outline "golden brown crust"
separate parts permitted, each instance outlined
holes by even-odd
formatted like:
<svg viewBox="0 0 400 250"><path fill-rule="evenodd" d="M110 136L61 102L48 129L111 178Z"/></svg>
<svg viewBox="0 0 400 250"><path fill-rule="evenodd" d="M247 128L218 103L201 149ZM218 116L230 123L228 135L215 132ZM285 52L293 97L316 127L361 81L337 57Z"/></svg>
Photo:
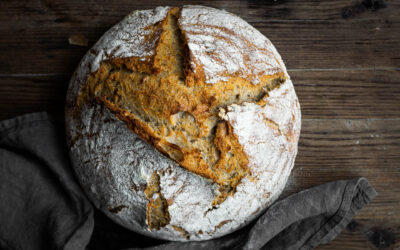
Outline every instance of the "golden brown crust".
<svg viewBox="0 0 400 250"><path fill-rule="evenodd" d="M155 229L159 229L167 225L170 221L170 217L168 211L168 204L166 200L161 193L160 186L160 177L157 172L153 172L152 177L151 175L150 181L144 192L146 196L149 200L147 207L146 218L147 216L147 223L150 229L150 230Z"/></svg>
<svg viewBox="0 0 400 250"><path fill-rule="evenodd" d="M189 239L189 233L185 230L182 228L178 226L172 225L172 228L177 231L181 233L181 235L187 239Z"/></svg>
<svg viewBox="0 0 400 250"><path fill-rule="evenodd" d="M172 240L204 240L224 235L249 222L279 196L291 171L296 153L301 120L298 101L282 60L272 44L260 33L241 19L227 12L200 6L185 6L180 11L167 13L171 8L160 7L153 10L135 11L107 32L84 57L71 80L66 104L66 123L72 163L83 188L97 207L105 212L118 223L130 229L150 236Z"/></svg>
<svg viewBox="0 0 400 250"><path fill-rule="evenodd" d="M149 39L159 36L154 56L143 61L141 57L119 58L103 61L97 71L89 75L87 82L78 99L78 105L91 100L103 104L140 137L188 170L210 179L220 185L220 194L215 198L213 205L219 204L234 192L241 179L249 174L247 156L233 131L231 125L218 117L218 110L234 103L239 104L245 102L257 102L262 106L262 97L268 94L269 90L279 86L286 79L283 72L272 75L259 76L260 84L254 84L247 80L233 75L227 82L221 81L214 84L207 84L201 71L193 72L188 65L187 46L177 23L179 8L172 8L163 21L149 28L150 32Z"/></svg>

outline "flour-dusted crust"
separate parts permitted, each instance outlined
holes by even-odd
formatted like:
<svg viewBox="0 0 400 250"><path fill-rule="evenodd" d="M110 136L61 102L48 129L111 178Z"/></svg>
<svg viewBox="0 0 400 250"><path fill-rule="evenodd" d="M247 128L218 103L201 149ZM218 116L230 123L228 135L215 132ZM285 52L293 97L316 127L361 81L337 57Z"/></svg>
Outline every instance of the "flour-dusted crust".
<svg viewBox="0 0 400 250"><path fill-rule="evenodd" d="M184 6L181 10L180 26L186 38L190 54L190 63L193 71L203 71L206 82L210 84L228 80L230 75L246 78L254 84L258 84L261 76L284 72L286 81L263 97L262 102L233 104L219 111L219 118L228 122L232 127L249 160L248 166L251 174L242 179L235 192L215 208L211 205L217 193L218 185L183 168L141 139L103 105L87 101L77 110L77 99L80 91L85 84L89 74L98 70L102 61L113 58L141 57L145 61L154 54L155 40L146 41L147 32L146 27L162 20L166 17L169 7L160 7L153 10L135 11L107 32L103 36L83 58L71 80L67 97L66 120L67 137L70 148L70 153L76 174L83 188L94 204L116 222L132 230L149 236L178 241L210 239L224 235L244 226L278 198L285 185L294 163L300 131L300 107L291 80L279 55L269 40L239 17L223 11L201 6ZM159 229L150 230L147 224L146 211L149 201L146 190L155 172L159 175L160 192L154 195L154 199L161 195L168 203L169 223Z"/></svg>
<svg viewBox="0 0 400 250"><path fill-rule="evenodd" d="M154 51L156 39L149 41L145 39L149 32L146 28L148 26L157 23L165 18L170 7L159 7L153 10L148 10L134 11L105 33L87 53L81 61L71 80L71 84L69 86L67 101L74 105L76 102L76 97L80 89L87 79L89 73L98 70L101 62L107 59L120 57L123 58L135 56L143 58L144 61L154 54Z"/></svg>
<svg viewBox="0 0 400 250"><path fill-rule="evenodd" d="M237 75L247 79L254 83L260 83L259 75L271 75L280 72L285 71L285 67L278 53L270 41L257 30L237 16L224 11L202 6L188 6L182 9L180 22L181 28L185 33L191 54L191 62L194 72L202 70L208 83L214 83L221 80L227 81L231 75L237 74Z"/></svg>

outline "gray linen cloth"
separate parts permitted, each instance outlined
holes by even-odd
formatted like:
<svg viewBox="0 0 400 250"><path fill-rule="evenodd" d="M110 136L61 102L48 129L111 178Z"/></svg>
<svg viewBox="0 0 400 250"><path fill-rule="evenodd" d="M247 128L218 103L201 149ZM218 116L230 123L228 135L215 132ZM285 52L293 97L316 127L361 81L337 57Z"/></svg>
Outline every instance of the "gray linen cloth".
<svg viewBox="0 0 400 250"><path fill-rule="evenodd" d="M163 241L146 237L123 228L111 221L93 207L81 190L75 179L69 160L65 140L63 124L58 124L45 113L33 113L0 122L0 249L69 249L73 250L86 249L226 249L310 249L333 240L346 226L357 211L371 201L377 194L365 178L339 181L324 184L292 195L275 203L253 223L229 235L209 241L184 243Z"/></svg>

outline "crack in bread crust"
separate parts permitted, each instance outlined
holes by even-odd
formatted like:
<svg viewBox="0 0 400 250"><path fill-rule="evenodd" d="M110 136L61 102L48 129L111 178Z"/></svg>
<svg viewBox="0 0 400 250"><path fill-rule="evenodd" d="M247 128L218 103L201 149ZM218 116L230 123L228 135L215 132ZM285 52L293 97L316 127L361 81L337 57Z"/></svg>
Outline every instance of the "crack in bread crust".
<svg viewBox="0 0 400 250"><path fill-rule="evenodd" d="M264 97L268 95L268 91L278 87L285 81L286 77L283 72L272 75L259 76L261 82L257 85L248 80L234 75L226 82L222 81L212 84L207 84L201 72L196 74L190 68L188 48L186 43L185 36L179 26L180 8L172 8L164 20L148 28L151 32L147 39L158 38L154 56L145 62L137 57L111 59L102 62L98 70L89 75L88 79L78 98L78 106L87 101L96 101L104 105L111 111L141 138L175 161L181 166L192 172L207 178L220 185L219 191L213 202L213 208L223 202L228 196L233 194L240 181L250 173L247 156L233 131L232 126L218 116L219 110L233 104L240 104L244 102L255 102L262 106Z"/></svg>
<svg viewBox="0 0 400 250"><path fill-rule="evenodd" d="M180 233L181 233L181 235L185 238L189 240L190 238L190 234L185 230L181 227L173 225L172 224L172 228Z"/></svg>
<svg viewBox="0 0 400 250"><path fill-rule="evenodd" d="M164 227L169 224L170 220L170 216L168 210L168 204L166 200L161 193L160 182L160 177L157 172L153 172L152 176L150 178L148 185L144 191L145 194L149 201L147 207L147 211L146 215L147 219L147 223L150 230L156 229L158 230L162 227Z"/></svg>

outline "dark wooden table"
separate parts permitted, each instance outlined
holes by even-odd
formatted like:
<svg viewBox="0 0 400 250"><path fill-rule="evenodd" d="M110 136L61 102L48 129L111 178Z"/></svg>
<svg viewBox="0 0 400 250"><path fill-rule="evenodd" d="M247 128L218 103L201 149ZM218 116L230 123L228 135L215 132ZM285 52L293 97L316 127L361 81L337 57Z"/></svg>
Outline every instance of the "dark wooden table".
<svg viewBox="0 0 400 250"><path fill-rule="evenodd" d="M400 0L331 0L327 1L307 0L264 1L260 0L232 1L110 1L33 0L29 1L0 1L0 119L7 119L24 113L45 110L55 114L62 120L65 95L69 79L79 61L91 45L109 28L132 10L152 8L161 5L201 4L225 9L242 17L266 35L275 45L282 56L292 77L302 108L302 129L297 160L291 179L284 195L330 181L365 176L372 184L379 194L371 204L359 212L344 232L336 240L318 249L400 249ZM88 47L69 44L70 37L80 36L88 39ZM77 41L83 46L86 41Z"/></svg>

